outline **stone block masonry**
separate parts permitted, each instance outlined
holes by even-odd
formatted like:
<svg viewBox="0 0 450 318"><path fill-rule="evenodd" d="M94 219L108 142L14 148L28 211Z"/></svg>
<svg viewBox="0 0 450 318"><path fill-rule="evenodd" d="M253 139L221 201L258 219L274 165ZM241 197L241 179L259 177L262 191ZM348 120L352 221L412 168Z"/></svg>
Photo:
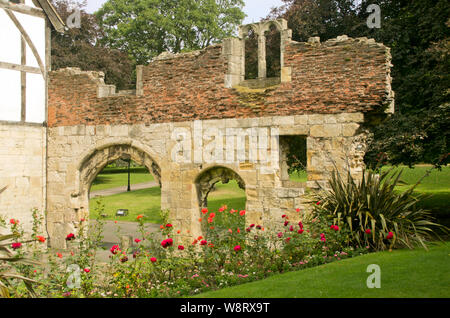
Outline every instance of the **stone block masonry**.
<svg viewBox="0 0 450 318"><path fill-rule="evenodd" d="M32 210L37 209L43 218L45 207L46 155L46 128L41 125L5 123L0 123L0 159L2 163L0 166L0 189L6 186L6 190L0 194L0 215L9 221L11 218L18 219L27 234L31 233L32 223ZM43 228L41 235L47 236Z"/></svg>
<svg viewBox="0 0 450 318"><path fill-rule="evenodd" d="M48 136L47 226L53 247L65 248L65 235L77 231L80 220L89 214L89 188L95 177L108 162L126 157L143 164L161 183L161 208L170 211L170 220L181 232L178 238L185 242L202 233L199 224L200 208L206 204L208 193L216 182L235 178L245 191L247 199L246 223L277 226L281 215L299 208L306 212L305 189L325 184L334 167L361 177L365 148L366 128L364 124L367 114L382 114L393 109L390 72L390 55L388 47L365 38L353 39L343 36L321 43L317 37L306 43L290 41L290 30L282 29L281 60L281 79L265 79L263 70L256 86L243 80L244 39L234 38L198 51L180 54L163 53L148 65L137 67L138 83L135 91L115 92L115 88L104 84L103 74L99 72L85 72L72 68L49 72ZM279 137L297 135L305 137L308 179L305 184L294 184L286 179L283 148L279 144ZM269 25L265 22L259 28L263 30ZM280 27L287 25L277 20Z"/></svg>

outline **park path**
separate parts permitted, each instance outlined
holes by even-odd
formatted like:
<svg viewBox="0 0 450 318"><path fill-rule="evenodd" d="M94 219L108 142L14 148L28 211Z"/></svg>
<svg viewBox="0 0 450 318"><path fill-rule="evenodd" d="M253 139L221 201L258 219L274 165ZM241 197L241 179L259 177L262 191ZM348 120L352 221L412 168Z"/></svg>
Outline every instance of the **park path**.
<svg viewBox="0 0 450 318"><path fill-rule="evenodd" d="M90 198L94 198L100 196L109 196L122 193L127 192L127 186L120 186L122 187L118 187L101 190L93 191L90 194ZM140 183L131 185L131 191L139 190L159 186L159 184L155 181L151 181L153 182Z"/></svg>
<svg viewBox="0 0 450 318"><path fill-rule="evenodd" d="M138 230L138 223L136 222L116 221L118 222L106 220L103 229L103 246L107 249L97 251L97 256L100 261L106 262L108 259L110 254L109 249L112 245L120 244L120 236L125 235L131 236L133 240L141 236ZM102 190L92 191L90 194L90 198L102 196L104 197L127 192L127 186L121 186ZM159 186L158 182L152 181L153 182L140 183L131 185L131 191L134 191ZM146 223L144 229L148 232L158 232L160 225L156 224ZM93 226L96 221L92 220L90 228ZM120 234L117 233L118 228L120 228Z"/></svg>
<svg viewBox="0 0 450 318"><path fill-rule="evenodd" d="M99 249L97 252L97 259L102 262L107 262L111 254L109 250L112 246L117 244L120 245L121 243L121 236L126 235L131 237L133 242L137 238L142 239L142 236L138 229L138 222L114 221L107 220L104 224L103 231L103 235L102 244L105 250ZM153 233L158 233L160 230L160 224L146 223L144 226L146 232ZM91 231L97 221L91 219L89 228ZM133 248L137 248L138 244L133 243ZM117 232L120 228L120 233Z"/></svg>

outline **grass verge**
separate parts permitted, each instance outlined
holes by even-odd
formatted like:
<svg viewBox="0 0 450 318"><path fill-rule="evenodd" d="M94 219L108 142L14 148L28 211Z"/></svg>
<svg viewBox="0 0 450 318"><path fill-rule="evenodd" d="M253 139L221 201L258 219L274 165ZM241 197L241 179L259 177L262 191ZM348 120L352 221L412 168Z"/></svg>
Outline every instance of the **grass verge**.
<svg viewBox="0 0 450 318"><path fill-rule="evenodd" d="M409 250L399 250L373 253L298 271L281 274L263 280L201 294L194 296L201 298L443 298L450 298L450 269L448 265L450 260L450 242L434 245L427 251L423 249ZM371 273L365 272L369 264L376 264L380 266L381 276L381 288L368 289L366 282Z"/></svg>

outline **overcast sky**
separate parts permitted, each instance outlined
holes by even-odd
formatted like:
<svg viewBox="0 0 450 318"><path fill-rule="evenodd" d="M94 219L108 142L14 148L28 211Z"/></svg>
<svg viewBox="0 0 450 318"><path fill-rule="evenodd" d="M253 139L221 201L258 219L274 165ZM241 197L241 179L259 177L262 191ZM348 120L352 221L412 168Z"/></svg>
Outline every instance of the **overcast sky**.
<svg viewBox="0 0 450 318"><path fill-rule="evenodd" d="M245 4L244 12L247 16L244 21L244 24L255 22L258 22L261 18L265 18L269 13L272 7L280 6L283 2L280 0L244 0ZM87 0L87 11L91 13L99 9L106 0Z"/></svg>

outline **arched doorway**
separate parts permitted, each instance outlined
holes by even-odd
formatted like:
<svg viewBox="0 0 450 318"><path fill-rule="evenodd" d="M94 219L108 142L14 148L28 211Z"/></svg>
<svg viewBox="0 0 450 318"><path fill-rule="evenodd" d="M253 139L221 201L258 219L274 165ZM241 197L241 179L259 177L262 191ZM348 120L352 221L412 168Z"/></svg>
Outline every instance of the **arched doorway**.
<svg viewBox="0 0 450 318"><path fill-rule="evenodd" d="M196 178L196 187L200 213L200 218L208 218L211 213L215 214L215 226L226 229L231 228L239 228L243 229L245 226L245 215L239 218L231 217L231 213L237 215L241 211L246 209L246 202L245 183L241 176L231 169L223 166L215 166L205 170ZM202 231L207 230L208 222L202 222ZM201 212L208 209L208 216Z"/></svg>
<svg viewBox="0 0 450 318"><path fill-rule="evenodd" d="M100 172L110 163L119 160L132 161L141 166L145 167L152 176L156 186L161 189L161 169L154 159L145 151L129 144L118 144L116 145L110 145L98 148L93 151L84 158L79 166L79 175L80 210L85 212L85 217L89 217L89 201L91 186L93 182ZM114 213L117 211L108 211L108 214ZM160 206L161 198L160 200L161 194L159 196L159 208ZM128 209L125 205L122 209Z"/></svg>

